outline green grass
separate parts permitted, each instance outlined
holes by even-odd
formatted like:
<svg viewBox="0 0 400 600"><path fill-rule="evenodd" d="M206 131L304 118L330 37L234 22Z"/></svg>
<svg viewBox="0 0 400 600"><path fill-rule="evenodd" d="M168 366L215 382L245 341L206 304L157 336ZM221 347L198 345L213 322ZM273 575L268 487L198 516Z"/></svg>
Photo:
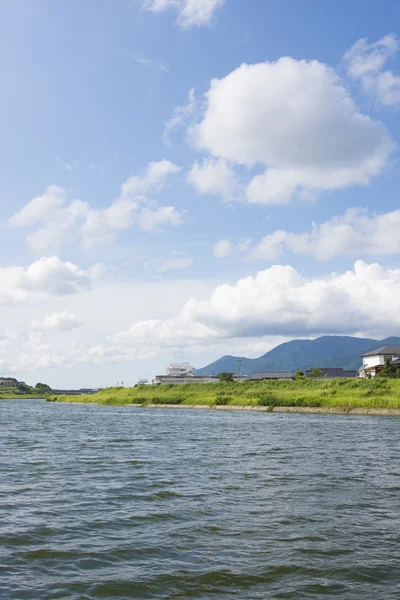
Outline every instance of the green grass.
<svg viewBox="0 0 400 600"><path fill-rule="evenodd" d="M45 396L42 394L23 394L16 392L11 392L9 393L0 393L0 400L5 399L3 400L16 399L43 399Z"/></svg>
<svg viewBox="0 0 400 600"><path fill-rule="evenodd" d="M108 388L96 394L84 396L54 396L49 398L50 401L95 403L105 405L116 405L139 404L143 405L160 404L205 405L211 406L258 406L271 407L280 406L317 407L346 411L357 408L368 409L400 409L400 380L391 379L359 380L351 379L314 380L305 379L293 381L252 381L241 383L201 384L146 386L137 386L133 388Z"/></svg>

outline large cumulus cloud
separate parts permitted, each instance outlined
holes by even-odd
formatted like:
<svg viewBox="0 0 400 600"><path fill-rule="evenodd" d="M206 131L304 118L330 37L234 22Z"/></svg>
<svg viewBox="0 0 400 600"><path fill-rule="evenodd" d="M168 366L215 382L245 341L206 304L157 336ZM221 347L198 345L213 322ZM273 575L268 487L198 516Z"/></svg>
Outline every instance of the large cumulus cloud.
<svg viewBox="0 0 400 600"><path fill-rule="evenodd" d="M341 189L358 184L366 184L383 170L395 146L383 124L359 112L343 83L332 68L316 60L308 61L284 57L274 62L242 65L221 79L213 79L205 97L205 109L201 121L190 128L190 137L195 146L217 158L258 170L247 185L246 195L249 202L264 203L285 203L297 196L310 196L325 190Z"/></svg>

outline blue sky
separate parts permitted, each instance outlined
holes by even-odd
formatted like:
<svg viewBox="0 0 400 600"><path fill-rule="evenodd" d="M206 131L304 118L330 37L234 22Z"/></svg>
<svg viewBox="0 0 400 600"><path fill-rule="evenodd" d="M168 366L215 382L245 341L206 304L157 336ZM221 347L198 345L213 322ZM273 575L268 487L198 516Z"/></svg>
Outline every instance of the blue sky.
<svg viewBox="0 0 400 600"><path fill-rule="evenodd" d="M11 373L34 384L39 379L60 386L109 385L121 380L131 385L141 375L150 377L172 360L185 359L200 367L228 352L256 357L286 339L333 333L382 337L399 333L400 274L398 260L400 249L399 172L400 44L395 25L400 21L400 5L392 1L321 2L312 0L153 0L9 1L0 4L1 107L0 182L1 262L0 366L4 375Z"/></svg>

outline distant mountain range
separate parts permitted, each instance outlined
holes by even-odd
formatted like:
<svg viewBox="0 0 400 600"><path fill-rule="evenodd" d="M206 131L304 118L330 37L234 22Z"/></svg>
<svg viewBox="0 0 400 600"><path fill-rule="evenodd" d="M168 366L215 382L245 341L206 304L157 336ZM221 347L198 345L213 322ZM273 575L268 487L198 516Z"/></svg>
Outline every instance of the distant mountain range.
<svg viewBox="0 0 400 600"><path fill-rule="evenodd" d="M252 373L303 370L315 367L341 367L347 370L356 370L361 366L362 362L360 355L386 345L400 345L400 337L391 337L381 340L343 336L325 336L312 340L297 339L279 345L259 358L252 359L227 355L204 367L196 370L196 374L203 375L216 375L222 372L237 372L237 359L241 360L241 374L251 375Z"/></svg>

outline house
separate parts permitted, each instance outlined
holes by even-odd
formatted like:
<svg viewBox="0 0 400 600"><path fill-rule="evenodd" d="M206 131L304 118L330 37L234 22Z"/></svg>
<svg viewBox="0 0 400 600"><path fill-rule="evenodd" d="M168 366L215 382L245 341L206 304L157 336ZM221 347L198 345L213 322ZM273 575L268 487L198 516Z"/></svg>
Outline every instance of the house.
<svg viewBox="0 0 400 600"><path fill-rule="evenodd" d="M251 376L251 380L291 380L295 379L295 373L291 372L267 372L263 373L253 373Z"/></svg>
<svg viewBox="0 0 400 600"><path fill-rule="evenodd" d="M318 369L321 371L321 378L329 379L338 378L358 378L358 371L354 370L345 370L342 368L322 368L322 367ZM305 374L308 378L310 370L306 370Z"/></svg>
<svg viewBox="0 0 400 600"><path fill-rule="evenodd" d="M18 384L22 384L24 382L18 382L16 379L12 378L2 378L4 377L0 378L0 387L14 387L18 385Z"/></svg>
<svg viewBox="0 0 400 600"><path fill-rule="evenodd" d="M383 347L369 352L361 356L363 360L363 364L358 373L360 378L375 377L384 368L386 359L389 359L390 363L391 364L400 368L400 346L385 346Z"/></svg>

